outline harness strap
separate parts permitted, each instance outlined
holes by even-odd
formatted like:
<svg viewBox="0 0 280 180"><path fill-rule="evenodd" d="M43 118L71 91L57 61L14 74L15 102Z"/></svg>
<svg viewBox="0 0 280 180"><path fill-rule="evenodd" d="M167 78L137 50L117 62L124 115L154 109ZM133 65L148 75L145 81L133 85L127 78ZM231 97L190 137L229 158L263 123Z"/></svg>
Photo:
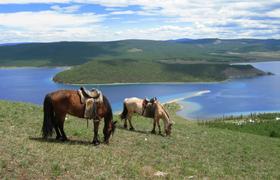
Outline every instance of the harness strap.
<svg viewBox="0 0 280 180"><path fill-rule="evenodd" d="M141 115L143 116L146 109L146 106L143 106L143 110Z"/></svg>
<svg viewBox="0 0 280 180"><path fill-rule="evenodd" d="M145 98L142 103L142 107L143 111L142 109L142 114L141 115L143 116L147 106L147 102Z"/></svg>

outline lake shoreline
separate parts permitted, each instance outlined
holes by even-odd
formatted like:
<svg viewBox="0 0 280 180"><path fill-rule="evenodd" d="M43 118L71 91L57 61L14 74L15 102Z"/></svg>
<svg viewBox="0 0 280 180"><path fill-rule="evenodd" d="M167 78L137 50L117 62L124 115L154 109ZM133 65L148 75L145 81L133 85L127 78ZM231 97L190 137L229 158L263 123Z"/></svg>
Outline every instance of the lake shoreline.
<svg viewBox="0 0 280 180"><path fill-rule="evenodd" d="M255 77L272 75L274 75L269 72L263 72L263 74L259 75L253 75L237 77L233 77L227 78L223 80L217 81L216 80L212 81L185 81L187 82L180 81L176 81L156 82L124 82L104 83L73 83L61 82L54 80L57 75L57 74L73 68L75 66L44 66L40 67L28 66L0 66L0 69L31 69L50 68L60 68L63 70L57 73L51 78L54 83L65 85L84 86L82 85L89 86L97 86L102 85L106 86L125 85L141 85L158 84L156 85L164 84L162 85L169 84L214 84L226 82L238 79L251 78L255 78ZM267 61L261 61L255 60L257 61L244 62L236 63L232 63L229 65L247 65L247 64L251 65L251 63L265 62L269 62ZM253 68L257 71L261 71L261 70L255 67ZM271 61L271 62L275 62L276 60L275 61Z"/></svg>
<svg viewBox="0 0 280 180"><path fill-rule="evenodd" d="M228 79L223 81L207 82L175 82L123 83L95 84L67 84L55 83L52 79L57 72L61 71L63 67L16 67L20 70L13 70L11 67L3 69L11 69L10 71L2 70L1 74L2 78L2 90L9 86L11 91L9 94L3 94L0 99L25 102L30 102L41 105L45 94L60 89L71 89L76 90L82 85L89 89L93 88L97 88L103 91L110 99L114 113L122 110L122 102L125 97L157 97L163 103L176 103L180 104L181 110L184 111L180 116L186 119L192 120L201 119L212 119L216 117L221 117L221 114L228 115L236 115L245 114L244 111L251 113L252 112L275 112L279 107L277 91L273 90L268 91L267 87L275 84L279 80L278 66L270 64L265 66L266 72L268 67L273 67L275 74L274 76L262 76L255 78L248 78ZM243 103L244 107L237 108L239 102ZM264 97L263 101L259 101L258 97ZM264 66L256 65L260 70ZM267 97L267 93L275 98ZM188 104L184 107L184 99ZM204 97L196 97L202 95ZM211 92L211 94L206 94Z"/></svg>
<svg viewBox="0 0 280 180"><path fill-rule="evenodd" d="M11 69L39 69L46 68L44 69L53 68L60 68L64 70L67 70L72 68L74 66L44 66L40 67L34 66L0 66L0 69L8 69L6 70Z"/></svg>

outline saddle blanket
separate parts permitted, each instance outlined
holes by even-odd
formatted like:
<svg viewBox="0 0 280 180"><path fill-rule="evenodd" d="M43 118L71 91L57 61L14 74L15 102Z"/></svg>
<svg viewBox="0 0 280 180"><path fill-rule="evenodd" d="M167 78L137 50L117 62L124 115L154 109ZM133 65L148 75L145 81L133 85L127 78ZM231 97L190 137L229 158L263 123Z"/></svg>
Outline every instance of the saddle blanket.
<svg viewBox="0 0 280 180"><path fill-rule="evenodd" d="M103 96L101 92L100 91L100 96L97 98L89 98L84 96L82 91L80 90L78 90L79 95L81 99L81 103L84 104L85 104L84 118L89 119L94 119L94 120L98 119L97 110L98 104L102 103L103 101Z"/></svg>
<svg viewBox="0 0 280 180"><path fill-rule="evenodd" d="M154 104L148 103L148 105L146 107L145 111L143 115L144 117L153 118L154 118L155 114L155 112L156 108L155 108Z"/></svg>

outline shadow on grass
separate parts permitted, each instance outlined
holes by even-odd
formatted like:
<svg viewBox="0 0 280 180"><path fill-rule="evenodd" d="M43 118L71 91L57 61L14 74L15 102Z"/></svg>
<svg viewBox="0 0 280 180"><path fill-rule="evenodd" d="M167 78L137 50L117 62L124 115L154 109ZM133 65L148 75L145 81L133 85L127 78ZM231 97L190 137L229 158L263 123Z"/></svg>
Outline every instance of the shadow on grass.
<svg viewBox="0 0 280 180"><path fill-rule="evenodd" d="M148 134L146 135L150 134L155 135L159 135L164 137L164 135L162 134L157 134L159 133L154 134L150 132L152 131L137 130L130 130L121 126L117 126L118 129L120 129L131 132L135 133Z"/></svg>
<svg viewBox="0 0 280 180"><path fill-rule="evenodd" d="M53 143L65 144L74 145L94 145L89 141L80 140L74 139L69 139L66 141L57 140L52 138L46 139L45 139L41 137L29 137L30 140L42 142Z"/></svg>

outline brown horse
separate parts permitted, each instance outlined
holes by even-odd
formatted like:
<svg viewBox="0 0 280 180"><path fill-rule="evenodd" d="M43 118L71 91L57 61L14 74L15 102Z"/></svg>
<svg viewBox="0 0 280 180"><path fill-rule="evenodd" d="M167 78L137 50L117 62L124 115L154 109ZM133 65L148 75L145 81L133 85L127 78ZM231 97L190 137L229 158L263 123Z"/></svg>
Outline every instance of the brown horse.
<svg viewBox="0 0 280 180"><path fill-rule="evenodd" d="M85 104L82 104L78 91L74 90L59 90L54 92L53 92L46 95L44 101L44 119L42 129L43 138L48 138L48 136L52 136L53 130L54 128L56 133L56 138L63 141L68 140L64 131L64 124L66 113L80 118L84 118ZM110 136L114 133L115 127L115 122L113 122L113 116L111 107L109 102L107 98L103 94L103 102L98 104L97 105L96 111L98 119L94 121L94 135L92 143L95 145L101 144L98 138L98 131L100 120L104 117L104 129L103 127L104 141L105 143L109 143Z"/></svg>
<svg viewBox="0 0 280 180"><path fill-rule="evenodd" d="M161 104L160 104L156 98L154 98L149 101L145 99L135 98L137 97L133 97L131 98L127 98L124 100L123 107L123 111L120 116L121 119L124 120L124 128L127 128L127 119L128 121L130 126L130 130L134 130L134 128L131 122L132 116L135 114L141 115L141 116L154 119L153 124L153 128L151 132L151 133L155 134L155 128L156 124L158 125L159 133L160 134L162 133L161 132L159 120L162 119L164 123L164 127L166 135L171 135L171 128L174 123L170 118L167 112Z"/></svg>

